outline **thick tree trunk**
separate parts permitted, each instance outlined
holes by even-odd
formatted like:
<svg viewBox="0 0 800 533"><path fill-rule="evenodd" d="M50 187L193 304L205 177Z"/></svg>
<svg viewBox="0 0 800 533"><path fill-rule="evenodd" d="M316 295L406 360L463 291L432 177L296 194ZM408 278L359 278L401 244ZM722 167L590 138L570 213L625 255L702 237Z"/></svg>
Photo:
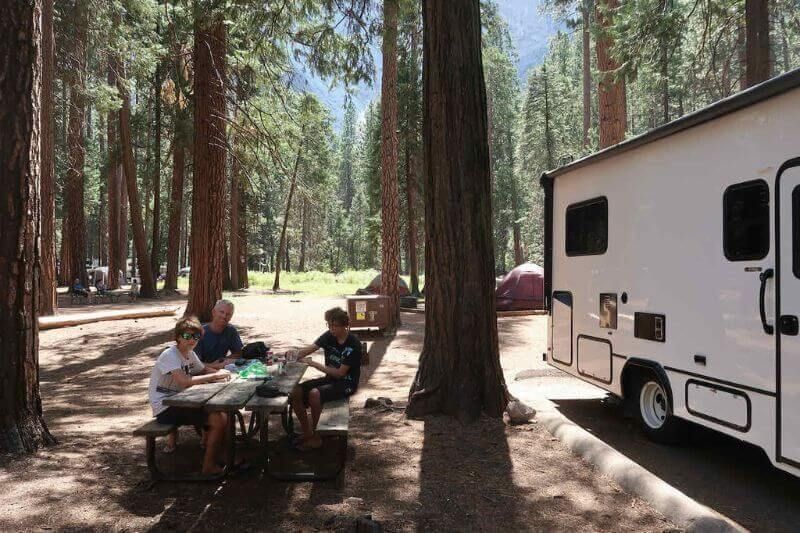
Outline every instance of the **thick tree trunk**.
<svg viewBox="0 0 800 533"><path fill-rule="evenodd" d="M382 123L381 128L381 209L382 233L381 294L388 296L388 330L394 330L400 324L398 279L400 250L399 233L399 197L397 179L398 145L397 130L397 28L398 0L384 0L384 19L382 53L383 60L381 110Z"/></svg>
<svg viewBox="0 0 800 533"><path fill-rule="evenodd" d="M198 7L195 14L194 77L194 178L190 248L191 270L189 296L186 314L198 316L202 321L210 321L212 307L222 294L223 277L225 201L226 176L225 79L226 31L222 14L206 14Z"/></svg>
<svg viewBox="0 0 800 533"><path fill-rule="evenodd" d="M151 258L151 270L156 278L159 276L161 263L160 258L161 253L160 236L160 225L161 209L160 205L161 173L161 96L160 92L161 86L161 67L157 66L154 79L155 99L155 136L154 159L153 193L154 197L152 219Z"/></svg>
<svg viewBox="0 0 800 533"><path fill-rule="evenodd" d="M598 86L599 108L599 148L602 149L624 141L627 123L626 102L626 87L625 80L616 73L620 66L611 54L613 40L609 33L612 23L613 13L618 6L618 0L598 0L596 12L597 21L601 28L601 32L597 39L596 48L600 80Z"/></svg>
<svg viewBox="0 0 800 533"><path fill-rule="evenodd" d="M411 388L406 414L413 418L432 413L445 413L466 421L476 420L482 412L500 418L508 400L499 358L494 291L494 261L486 102L481 53L481 30L479 0L454 3L448 0L428 0L423 4L424 22L424 117L423 122L426 223L426 302L425 337L417 374Z"/></svg>
<svg viewBox="0 0 800 533"><path fill-rule="evenodd" d="M40 237L40 111L42 58L41 53L41 6L38 0L22 2L0 2L0 151L2 190L4 208L0 210L0 282L4 295L0 300L0 430L0 454L16 454L32 452L42 446L55 443L42 416L42 404L39 390L38 323L41 272Z"/></svg>
<svg viewBox="0 0 800 533"><path fill-rule="evenodd" d="M56 279L55 212L55 154L53 105L54 51L53 16L53 0L42 0L42 48L41 131L41 253L42 270L41 274L39 315L53 315L57 309Z"/></svg>
<svg viewBox="0 0 800 533"><path fill-rule="evenodd" d="M70 103L68 133L69 164L65 186L65 207L67 224L63 229L66 242L70 244L66 251L67 262L64 266L70 284L78 278L84 286L88 286L88 279L85 266L86 254L86 224L84 208L85 204L85 145L84 130L86 106L85 90L86 68L86 47L88 16L87 0L76 0L70 15L72 32L69 50L67 54L68 68L68 77L70 85Z"/></svg>
<svg viewBox="0 0 800 533"><path fill-rule="evenodd" d="M138 270L141 281L139 295L145 298L155 298L156 294L153 273L151 269L147 251L143 218L136 176L136 166L134 160L130 126L130 100L127 91L119 77L117 83L122 99L123 104L119 112L119 130L121 145L123 167L133 230L134 242Z"/></svg>
<svg viewBox="0 0 800 533"><path fill-rule="evenodd" d="M589 134L591 126L591 78L590 35L590 18L593 10L592 5L592 0L582 0L582 17L583 21L582 28L582 84L583 106L583 145L584 149L588 148L590 144L590 138Z"/></svg>
<svg viewBox="0 0 800 533"><path fill-rule="evenodd" d="M770 75L770 46L769 23L769 11L768 0L745 0L746 44L746 85L750 87L768 79Z"/></svg>
<svg viewBox="0 0 800 533"><path fill-rule="evenodd" d="M290 185L280 237L277 258L275 262L275 276L272 290L276 291L280 289L280 279L281 265L284 255L286 256L287 272L288 270L288 264L287 239L286 235L290 211L293 197L296 186L296 181L304 143L305 123L301 129L298 147L291 178Z"/></svg>
<svg viewBox="0 0 800 533"><path fill-rule="evenodd" d="M181 230L185 158L185 149L174 139L173 144L173 172L171 189L167 255L167 268L164 292L177 292L177 276L179 268L179 254L181 246Z"/></svg>

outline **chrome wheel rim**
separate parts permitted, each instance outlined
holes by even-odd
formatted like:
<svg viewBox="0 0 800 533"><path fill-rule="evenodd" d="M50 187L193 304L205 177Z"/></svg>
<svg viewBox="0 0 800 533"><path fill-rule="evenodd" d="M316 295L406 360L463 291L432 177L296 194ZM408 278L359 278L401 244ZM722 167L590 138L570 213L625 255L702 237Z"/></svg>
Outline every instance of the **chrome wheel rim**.
<svg viewBox="0 0 800 533"><path fill-rule="evenodd" d="M640 410L643 420L647 426L653 429L660 429L664 424L666 420L668 412L668 401L665 391L659 383L653 381L649 381L642 387L640 395Z"/></svg>

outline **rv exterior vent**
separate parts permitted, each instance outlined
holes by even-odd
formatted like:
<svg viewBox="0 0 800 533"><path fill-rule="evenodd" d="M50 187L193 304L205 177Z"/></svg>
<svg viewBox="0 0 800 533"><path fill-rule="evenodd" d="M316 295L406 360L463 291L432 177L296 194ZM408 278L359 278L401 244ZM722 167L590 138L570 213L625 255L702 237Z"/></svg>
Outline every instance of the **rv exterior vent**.
<svg viewBox="0 0 800 533"><path fill-rule="evenodd" d="M648 313L636 312L634 318L634 337L660 342L665 342L666 324L665 315Z"/></svg>
<svg viewBox="0 0 800 533"><path fill-rule="evenodd" d="M617 293L601 293L599 297L599 328L617 329Z"/></svg>

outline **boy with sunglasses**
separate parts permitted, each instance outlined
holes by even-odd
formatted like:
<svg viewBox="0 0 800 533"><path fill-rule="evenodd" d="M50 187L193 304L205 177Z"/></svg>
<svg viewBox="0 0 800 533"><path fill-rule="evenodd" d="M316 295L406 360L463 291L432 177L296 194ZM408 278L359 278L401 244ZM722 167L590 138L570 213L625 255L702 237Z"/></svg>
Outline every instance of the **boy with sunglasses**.
<svg viewBox="0 0 800 533"><path fill-rule="evenodd" d="M300 361L324 373L325 377L305 381L296 386L290 397L292 407L297 416L303 431L301 450L320 448L322 444L321 437L315 433L324 403L348 397L357 391L360 379L361 351L361 343L349 330L349 316L343 309L336 307L325 312L325 320L329 329L312 344L304 348L287 352L287 356L305 358ZM310 354L323 347L325 355L325 363L321 364L312 360ZM307 409L310 409L311 419L309 420Z"/></svg>
<svg viewBox="0 0 800 533"><path fill-rule="evenodd" d="M202 335L202 328L196 317L184 317L177 322L174 331L176 344L164 350L157 359L151 375L149 390L149 398L153 414L160 423L206 427L206 447L202 470L203 474L215 474L223 471L216 463L216 455L221 451L227 425L227 414L218 412L207 413L200 409L169 407L163 405L164 399L194 385L226 380L230 377L226 370L217 370L201 362L193 350ZM171 453L176 447L177 433L173 432L168 437L168 442L164 452Z"/></svg>

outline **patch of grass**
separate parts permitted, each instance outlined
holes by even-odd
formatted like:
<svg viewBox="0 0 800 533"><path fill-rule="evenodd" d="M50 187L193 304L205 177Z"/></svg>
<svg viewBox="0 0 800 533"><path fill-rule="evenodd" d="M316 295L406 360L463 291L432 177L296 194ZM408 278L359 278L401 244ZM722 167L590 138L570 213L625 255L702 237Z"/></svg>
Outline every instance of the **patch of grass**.
<svg viewBox="0 0 800 533"><path fill-rule="evenodd" d="M296 272L281 272L280 285L282 290L291 291L296 291L311 295L324 296L339 296L355 294L356 290L367 286L379 272L374 269L355 271L347 271L337 274L318 271ZM256 289L271 290L274 280L274 272L248 271L249 287ZM189 277L178 277L178 289L188 290L189 284ZM424 276L420 276L420 289L424 284ZM410 284L409 276L401 276L406 282Z"/></svg>

